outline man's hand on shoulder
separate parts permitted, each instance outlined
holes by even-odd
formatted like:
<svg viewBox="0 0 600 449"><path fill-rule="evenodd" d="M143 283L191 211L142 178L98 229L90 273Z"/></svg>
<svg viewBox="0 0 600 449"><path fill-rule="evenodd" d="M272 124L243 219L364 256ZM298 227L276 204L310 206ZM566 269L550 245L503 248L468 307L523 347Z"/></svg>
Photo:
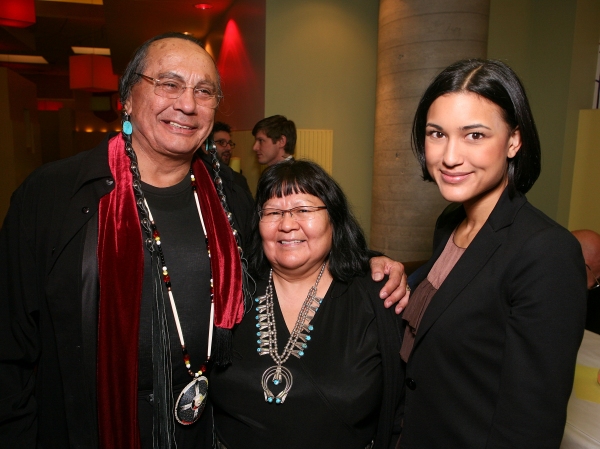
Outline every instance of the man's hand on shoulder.
<svg viewBox="0 0 600 449"><path fill-rule="evenodd" d="M389 279L380 292L380 298L385 300L384 305L388 308L396 304L395 310L397 314L401 313L407 305L409 300L410 292L407 281L407 277L404 272L404 267L402 263L393 260L385 256L378 256L370 259L371 274L374 281L379 281L383 279L385 275L389 275Z"/></svg>

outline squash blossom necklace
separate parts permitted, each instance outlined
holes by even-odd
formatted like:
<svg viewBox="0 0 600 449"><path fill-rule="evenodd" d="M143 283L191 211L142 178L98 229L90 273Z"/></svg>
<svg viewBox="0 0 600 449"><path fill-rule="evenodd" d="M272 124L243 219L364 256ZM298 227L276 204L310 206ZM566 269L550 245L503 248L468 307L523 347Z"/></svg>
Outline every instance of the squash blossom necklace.
<svg viewBox="0 0 600 449"><path fill-rule="evenodd" d="M258 303L256 310L258 345L257 351L259 356L270 355L276 365L269 368L263 373L261 384L264 391L265 401L269 403L283 404L293 384L293 376L289 369L283 366L291 355L301 359L311 339L309 333L314 329L310 322L314 317L323 299L317 297L317 288L325 269L326 263L323 264L315 283L310 289L304 301L293 329L282 354L278 355L278 347L276 325L274 312L273 289L273 270L270 271L268 284L265 295L256 298L254 302ZM282 391L276 395L269 389L269 381L277 386L285 380L285 385Z"/></svg>

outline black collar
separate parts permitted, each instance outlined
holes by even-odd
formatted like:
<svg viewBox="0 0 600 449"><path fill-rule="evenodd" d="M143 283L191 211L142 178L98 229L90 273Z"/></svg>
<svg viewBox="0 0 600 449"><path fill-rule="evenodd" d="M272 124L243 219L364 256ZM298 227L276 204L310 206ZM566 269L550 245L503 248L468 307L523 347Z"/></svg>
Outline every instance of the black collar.
<svg viewBox="0 0 600 449"><path fill-rule="evenodd" d="M81 164L81 169L79 170L72 194L73 195L84 185L97 179L108 178L112 178L108 163L108 144L109 140L118 134L113 132L108 134L103 141L87 153Z"/></svg>

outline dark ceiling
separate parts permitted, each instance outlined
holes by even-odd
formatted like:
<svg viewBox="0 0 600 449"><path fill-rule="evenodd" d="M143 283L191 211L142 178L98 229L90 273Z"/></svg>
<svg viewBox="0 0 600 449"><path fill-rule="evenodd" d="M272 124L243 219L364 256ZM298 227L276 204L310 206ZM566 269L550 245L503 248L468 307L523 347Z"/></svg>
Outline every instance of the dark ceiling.
<svg viewBox="0 0 600 449"><path fill-rule="evenodd" d="M26 28L0 27L0 54L6 54L43 56L50 64L23 64L0 62L0 66L7 67L35 83L38 91L38 98L66 98L71 96L69 85L69 56L73 55L71 46L110 47L114 73L121 73L135 48L152 36L169 31L187 32L202 40L220 24L225 14L237 0L204 0L213 5L211 9L202 10L194 7L203 0L102 0L104 5L97 5L55 1L35 0L36 24Z"/></svg>

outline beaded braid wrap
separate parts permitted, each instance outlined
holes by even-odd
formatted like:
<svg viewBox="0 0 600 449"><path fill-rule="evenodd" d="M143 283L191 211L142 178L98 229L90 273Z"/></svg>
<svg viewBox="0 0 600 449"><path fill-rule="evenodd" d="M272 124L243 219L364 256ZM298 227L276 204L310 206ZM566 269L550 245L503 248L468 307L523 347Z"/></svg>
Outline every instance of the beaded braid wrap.
<svg viewBox="0 0 600 449"><path fill-rule="evenodd" d="M152 226L141 185L141 177L138 164L137 157L131 143L131 134L121 132L125 142L125 151L131 162L130 169L133 178L132 183L140 218L141 225L146 235L144 242L147 249L151 255L151 260L153 283L153 334L152 338L153 354L153 396L154 400L153 415L153 440L156 447L172 447L175 440L175 431L172 411L174 406L173 401L171 357L166 308L163 291L160 285L162 268L165 264L159 241L155 244ZM129 121L128 114L124 113L123 117L124 121ZM154 332L155 326L159 331ZM168 286L170 287L170 278Z"/></svg>
<svg viewBox="0 0 600 449"><path fill-rule="evenodd" d="M248 269L248 261L244 256L239 233L233 226L233 216L229 209L227 202L226 196L223 189L223 182L219 174L220 164L217 155L215 142L206 140L206 152L211 156L211 160L214 177L213 179L217 193L230 225L237 244L241 262L242 270L242 284L244 303L244 309L246 314L251 309L253 296L256 288L254 279L250 275Z"/></svg>

